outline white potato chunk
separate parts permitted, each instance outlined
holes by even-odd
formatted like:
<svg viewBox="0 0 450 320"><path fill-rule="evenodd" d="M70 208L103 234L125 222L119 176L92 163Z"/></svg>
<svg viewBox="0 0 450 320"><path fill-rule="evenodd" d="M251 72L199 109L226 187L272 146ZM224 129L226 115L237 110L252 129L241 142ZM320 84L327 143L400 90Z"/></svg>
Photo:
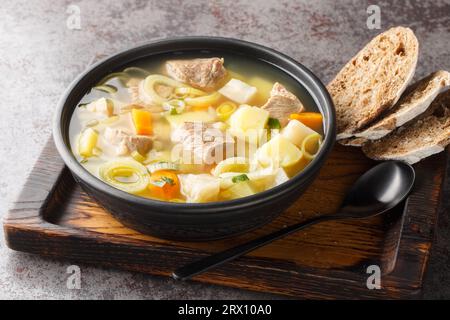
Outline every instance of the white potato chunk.
<svg viewBox="0 0 450 320"><path fill-rule="evenodd" d="M182 194L186 197L186 201L192 203L200 203L212 201L216 201L219 194L220 188L220 179L212 176L208 174L179 174L178 176L180 180L181 186L181 190Z"/></svg>
<svg viewBox="0 0 450 320"><path fill-rule="evenodd" d="M265 110L258 107L254 107L246 105L242 105L231 115L229 120L230 128L230 133L235 136L244 140L248 140L250 136L252 136L259 139L264 132L264 129L269 118L269 112Z"/></svg>
<svg viewBox="0 0 450 320"><path fill-rule="evenodd" d="M242 81L237 79L233 78L218 91L218 92L229 99L241 104L248 103L254 96L257 92L257 88L249 85Z"/></svg>
<svg viewBox="0 0 450 320"><path fill-rule="evenodd" d="M286 127L282 129L281 134L282 136L290 141L298 147L300 148L302 147L302 143L303 141L306 137L316 133L316 132L299 121L295 120L290 120L286 126Z"/></svg>

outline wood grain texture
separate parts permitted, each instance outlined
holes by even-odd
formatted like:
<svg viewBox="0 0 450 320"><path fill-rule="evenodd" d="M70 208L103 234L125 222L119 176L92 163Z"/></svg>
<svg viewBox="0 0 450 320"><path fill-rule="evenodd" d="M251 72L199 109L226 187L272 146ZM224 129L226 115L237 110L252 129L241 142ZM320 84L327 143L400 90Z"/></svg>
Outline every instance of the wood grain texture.
<svg viewBox="0 0 450 320"><path fill-rule="evenodd" d="M244 257L195 278L199 281L259 291L275 293L305 298L413 298L419 295L433 237L448 151L416 165L417 183L407 205L399 207L385 215L366 220L329 222L317 225L261 248ZM3 222L8 244L12 249L99 265L122 268L135 271L167 276L177 267L211 253L230 247L274 230L319 214L328 214L337 209L347 189L360 175L374 164L355 149L336 146L318 178L301 198L282 215L270 224L252 232L226 240L197 243L167 241L141 234L122 225L85 194L75 182L60 158L51 138L31 174L17 202ZM382 274L382 290L368 290L366 286L366 267L372 264L380 265Z"/></svg>

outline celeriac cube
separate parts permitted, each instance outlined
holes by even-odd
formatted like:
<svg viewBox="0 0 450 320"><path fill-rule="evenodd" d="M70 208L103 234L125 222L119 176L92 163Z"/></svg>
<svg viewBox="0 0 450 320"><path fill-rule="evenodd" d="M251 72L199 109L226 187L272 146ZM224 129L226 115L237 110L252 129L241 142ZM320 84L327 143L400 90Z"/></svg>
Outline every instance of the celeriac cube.
<svg viewBox="0 0 450 320"><path fill-rule="evenodd" d="M241 104L244 104L249 102L257 92L257 88L251 86L240 80L233 78L218 91L221 94L229 99Z"/></svg>

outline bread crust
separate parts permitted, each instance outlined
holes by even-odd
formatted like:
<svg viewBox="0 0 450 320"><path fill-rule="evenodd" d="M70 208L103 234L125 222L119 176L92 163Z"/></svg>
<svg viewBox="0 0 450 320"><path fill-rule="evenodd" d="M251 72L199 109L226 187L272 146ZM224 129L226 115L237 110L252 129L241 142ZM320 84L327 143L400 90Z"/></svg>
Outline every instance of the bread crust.
<svg viewBox="0 0 450 320"><path fill-rule="evenodd" d="M426 111L415 120L397 129L390 134L378 140L368 142L363 145L362 150L368 157L377 160L401 160L413 164L433 154L443 151L446 146L450 143L450 89L438 95L438 96Z"/></svg>
<svg viewBox="0 0 450 320"><path fill-rule="evenodd" d="M392 109L377 122L366 129L360 132L355 133L355 137L360 138L364 138L370 140L374 140L382 138L397 128L412 120L427 110L427 109L438 95L450 88L450 72L439 70L416 82L407 89L398 102Z"/></svg>

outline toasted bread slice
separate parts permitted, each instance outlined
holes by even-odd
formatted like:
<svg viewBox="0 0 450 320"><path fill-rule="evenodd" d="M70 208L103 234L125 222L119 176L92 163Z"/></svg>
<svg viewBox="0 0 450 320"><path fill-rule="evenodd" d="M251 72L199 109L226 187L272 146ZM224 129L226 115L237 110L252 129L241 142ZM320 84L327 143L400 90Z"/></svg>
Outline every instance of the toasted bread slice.
<svg viewBox="0 0 450 320"><path fill-rule="evenodd" d="M355 56L351 59L328 85L327 88L333 99L336 108L338 139L352 137L354 133L362 129L371 123L381 114L392 107L398 100L412 78L417 64L419 44L412 30L404 27L395 27L384 32L374 38Z"/></svg>
<svg viewBox="0 0 450 320"><path fill-rule="evenodd" d="M341 145L360 146L368 140L376 140L385 136L391 132L396 128L401 126L417 117L419 115L426 111L438 94L445 91L450 88L450 72L440 70L431 74L408 87L397 103L386 115L382 115L380 120L366 129L360 132L354 134L355 138L351 138L340 140Z"/></svg>
<svg viewBox="0 0 450 320"><path fill-rule="evenodd" d="M422 114L418 119L399 128L390 134L378 140L373 141L369 141L363 145L362 150L368 157L377 160L401 160L413 164L429 156L442 151L450 142L450 89L439 95L433 102L427 111Z"/></svg>

